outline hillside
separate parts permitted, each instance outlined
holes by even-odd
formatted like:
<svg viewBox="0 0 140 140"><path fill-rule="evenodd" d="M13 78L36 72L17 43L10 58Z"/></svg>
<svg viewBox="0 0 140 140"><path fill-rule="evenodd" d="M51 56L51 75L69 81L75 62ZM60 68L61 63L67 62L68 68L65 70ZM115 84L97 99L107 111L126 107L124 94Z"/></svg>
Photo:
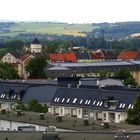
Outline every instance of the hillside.
<svg viewBox="0 0 140 140"><path fill-rule="evenodd" d="M110 23L84 24L71 24L65 23L41 22L0 22L0 39L13 37L22 38L23 35L24 37L25 38L29 38L26 36L30 35L34 37L35 36L43 36L43 38L46 38L46 35L56 35L61 36L59 35L81 36L83 37L87 35L91 36L100 37L101 37L104 35L106 39L119 39L124 38L132 34L137 37L137 34L134 33L140 33L140 22L126 22Z"/></svg>
<svg viewBox="0 0 140 140"><path fill-rule="evenodd" d="M94 24L94 26L96 26L100 27L96 29L91 32L90 35L94 35L98 37L100 36L100 37L104 35L106 39L119 39L124 38L131 35L131 34L140 33L140 22L119 22L117 23L104 23Z"/></svg>
<svg viewBox="0 0 140 140"><path fill-rule="evenodd" d="M16 36L20 34L42 34L59 35L64 35L81 36L86 36L86 32L89 32L93 30L97 26L92 26L92 24L74 24L60 23L42 22L19 22L17 23L0 23L0 36Z"/></svg>

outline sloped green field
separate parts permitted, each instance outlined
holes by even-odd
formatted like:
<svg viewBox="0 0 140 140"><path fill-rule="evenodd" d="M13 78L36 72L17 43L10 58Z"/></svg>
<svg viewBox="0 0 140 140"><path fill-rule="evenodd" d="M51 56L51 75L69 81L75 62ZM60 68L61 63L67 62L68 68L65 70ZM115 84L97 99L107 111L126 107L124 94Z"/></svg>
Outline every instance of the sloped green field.
<svg viewBox="0 0 140 140"><path fill-rule="evenodd" d="M92 26L92 24L75 24L59 23L43 22L20 22L15 24L11 26L10 25L9 32L0 32L0 36L15 36L19 34L24 34L24 33L28 34L29 33L44 34L48 34L65 35L82 36L86 36L86 34L85 33L94 30L92 29L99 27L97 26Z"/></svg>

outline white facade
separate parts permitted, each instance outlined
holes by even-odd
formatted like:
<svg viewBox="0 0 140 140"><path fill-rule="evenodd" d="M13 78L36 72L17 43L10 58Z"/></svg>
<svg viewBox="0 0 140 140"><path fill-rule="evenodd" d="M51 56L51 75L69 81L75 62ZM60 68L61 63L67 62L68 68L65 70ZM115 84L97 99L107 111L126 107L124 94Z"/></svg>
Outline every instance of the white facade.
<svg viewBox="0 0 140 140"><path fill-rule="evenodd" d="M2 62L9 63L20 63L20 59L15 57L15 56L10 53L7 53L7 54L3 56L2 61Z"/></svg>
<svg viewBox="0 0 140 140"><path fill-rule="evenodd" d="M127 117L127 113L126 112L122 112L108 111L97 110L93 110L86 108L82 108L70 107L66 107L58 106L60 107L52 106L54 107L50 107L49 112L50 113L56 115L58 115L70 117L85 118L92 118L96 120L102 120L104 122L111 122L118 123L122 121L125 121Z"/></svg>
<svg viewBox="0 0 140 140"><path fill-rule="evenodd" d="M31 46L31 53L41 53L42 51L42 45L40 44L31 44L30 48Z"/></svg>
<svg viewBox="0 0 140 140"><path fill-rule="evenodd" d="M14 105L14 103L10 102L0 102L0 109L4 109L9 110L9 111L13 109Z"/></svg>

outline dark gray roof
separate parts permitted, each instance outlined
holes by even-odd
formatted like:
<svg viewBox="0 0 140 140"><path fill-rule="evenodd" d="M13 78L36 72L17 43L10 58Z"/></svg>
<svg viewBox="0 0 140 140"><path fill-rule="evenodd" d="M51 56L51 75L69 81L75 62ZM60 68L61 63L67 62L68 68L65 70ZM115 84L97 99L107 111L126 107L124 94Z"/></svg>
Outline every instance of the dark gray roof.
<svg viewBox="0 0 140 140"><path fill-rule="evenodd" d="M39 40L36 38L32 41L32 44L41 44Z"/></svg>
<svg viewBox="0 0 140 140"><path fill-rule="evenodd" d="M39 101L41 103L46 103L46 104L50 103L50 102L52 99L58 87L53 85L39 85L41 86L36 86L28 88L28 89L24 96L22 101L25 103L28 103L31 99L35 99Z"/></svg>
<svg viewBox="0 0 140 140"><path fill-rule="evenodd" d="M77 59L91 59L90 54L87 52L77 52L75 53L77 57Z"/></svg>
<svg viewBox="0 0 140 140"><path fill-rule="evenodd" d="M6 102L12 101L16 101L18 99L18 95L20 92L20 99L23 99L21 98L25 95L24 94L29 86L30 85L25 84L27 85L15 83L0 83L0 101L8 101ZM7 97L8 94L8 99Z"/></svg>
<svg viewBox="0 0 140 140"><path fill-rule="evenodd" d="M51 105L60 106L69 106L73 107L86 108L102 110L109 110L113 111L117 110L120 111L124 111L129 108L133 106L132 105L136 97L140 92L138 90L137 92L135 91L113 90L97 89L88 89L72 88L59 88L56 92L56 93L51 103ZM107 99L111 101L116 101L117 103L117 104L116 108L110 108L110 106L105 107L104 102L105 99Z"/></svg>

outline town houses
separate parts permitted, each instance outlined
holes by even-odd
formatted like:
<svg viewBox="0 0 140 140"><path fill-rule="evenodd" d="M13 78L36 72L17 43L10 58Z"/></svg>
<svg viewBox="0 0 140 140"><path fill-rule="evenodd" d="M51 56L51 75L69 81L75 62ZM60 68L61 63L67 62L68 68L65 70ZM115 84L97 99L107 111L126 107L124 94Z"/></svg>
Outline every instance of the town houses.
<svg viewBox="0 0 140 140"><path fill-rule="evenodd" d="M44 54L42 45L36 38L31 44L30 48L28 47L25 49L29 52L21 56L17 54L9 52L2 57L1 61L2 61L11 65L16 69L19 75L23 80L11 80L13 81L5 80L0 80L0 109L4 109L9 111L14 109L16 102L20 101L26 106L28 102L32 99L36 99L40 104L46 104L48 107L48 113L55 115L70 117L85 118L91 118L95 120L100 120L104 122L111 122L118 123L126 120L127 116L127 110L133 108L133 104L137 96L140 92L140 90L138 87L124 86L122 79L104 78L99 77L99 73L103 70L110 72L110 74L124 68L129 70L135 79L140 86L140 69L139 52L133 51L125 51L121 52L118 57L115 53L108 50L86 50L88 51L83 50L79 52L72 51ZM47 60L48 64L44 69L48 78L48 79L43 80L36 83L34 81L26 80L24 79L28 79L28 74L25 69L28 62L32 59L38 56L44 56L49 59ZM49 77L52 80L49 83Z"/></svg>
<svg viewBox="0 0 140 140"><path fill-rule="evenodd" d="M133 104L137 96L140 92L140 88L127 87L121 84L121 81L118 79L104 79L84 78L86 79L78 78L68 78L67 76L66 81L64 78L60 79L55 83L48 83L44 81L34 82L29 80L25 81L0 81L0 108L5 109L9 111L13 109L18 100L26 105L31 99L36 99L39 103L48 105L48 113L55 115L70 117L75 117L83 119L84 118L91 118L95 120L100 120L104 122L111 122L118 123L124 121L127 117L127 110L133 108ZM103 85L102 80L108 81L108 85ZM88 86L87 82L90 83L95 83L95 80L97 84L91 84ZM84 83L78 84L76 83L82 83L79 81L84 81Z"/></svg>

